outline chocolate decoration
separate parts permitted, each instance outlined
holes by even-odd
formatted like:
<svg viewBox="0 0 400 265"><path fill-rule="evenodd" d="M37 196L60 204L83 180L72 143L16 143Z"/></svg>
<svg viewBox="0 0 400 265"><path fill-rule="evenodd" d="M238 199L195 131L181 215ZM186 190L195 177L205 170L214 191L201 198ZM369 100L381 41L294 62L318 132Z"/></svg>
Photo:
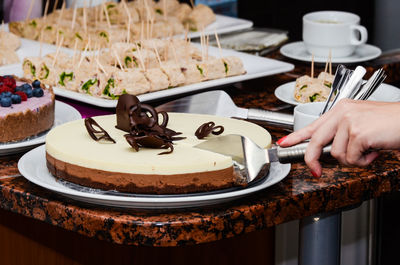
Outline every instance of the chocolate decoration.
<svg viewBox="0 0 400 265"><path fill-rule="evenodd" d="M215 123L211 121L203 124L196 130L195 135L198 139L202 139L209 135L211 133L215 135L219 135L223 133L224 129L224 127L222 126L215 126Z"/></svg>
<svg viewBox="0 0 400 265"><path fill-rule="evenodd" d="M139 102L138 98L132 95L126 94L122 94L119 98L116 108L116 112L117 122L116 128L128 132L130 131L130 127L129 110L134 106L138 104Z"/></svg>
<svg viewBox="0 0 400 265"><path fill-rule="evenodd" d="M169 118L166 112L158 112L150 105L140 103L140 102L136 96L125 94L120 97L118 102L116 111L117 117L117 128L129 132L125 137L128 143L137 151L139 151L140 147L155 148L164 148L170 150L159 154L168 154L173 152L173 148L172 141L184 139L184 137L176 137L179 133L167 128ZM161 115L163 120L161 124L159 124L159 115Z"/></svg>
<svg viewBox="0 0 400 265"><path fill-rule="evenodd" d="M98 141L102 140L111 142L116 143L116 141L99 125L94 119L90 118L86 118L85 121L85 126L88 132L92 139L96 140L94 141ZM95 129L94 127L95 126L99 129ZM98 137L97 134L100 134Z"/></svg>

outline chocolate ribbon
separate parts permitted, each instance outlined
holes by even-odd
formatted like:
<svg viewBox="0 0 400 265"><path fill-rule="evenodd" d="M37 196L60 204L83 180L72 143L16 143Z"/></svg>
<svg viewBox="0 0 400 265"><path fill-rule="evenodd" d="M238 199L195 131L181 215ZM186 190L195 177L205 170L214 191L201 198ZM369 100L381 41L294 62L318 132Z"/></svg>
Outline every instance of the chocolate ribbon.
<svg viewBox="0 0 400 265"><path fill-rule="evenodd" d="M215 123L211 121L203 124L196 130L195 135L198 139L202 139L209 135L211 133L215 135L219 135L223 133L224 129L224 127L222 126L215 126Z"/></svg>
<svg viewBox="0 0 400 265"><path fill-rule="evenodd" d="M87 118L83 121L85 122L85 126L88 132L92 139L96 140L94 141L98 141L102 140L111 142L116 143L116 142L99 124L93 119L91 118ZM94 127L94 126L98 128L97 129L95 128Z"/></svg>

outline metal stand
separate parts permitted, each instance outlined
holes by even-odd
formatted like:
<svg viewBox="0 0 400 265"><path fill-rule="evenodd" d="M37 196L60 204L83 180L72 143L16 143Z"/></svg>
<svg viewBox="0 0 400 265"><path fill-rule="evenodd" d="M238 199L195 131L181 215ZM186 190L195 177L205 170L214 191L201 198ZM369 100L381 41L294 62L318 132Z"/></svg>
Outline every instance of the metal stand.
<svg viewBox="0 0 400 265"><path fill-rule="evenodd" d="M334 213L322 214L305 218L300 221L299 230L300 228L299 239L299 265L339 265L340 263L341 224L341 212L336 212Z"/></svg>

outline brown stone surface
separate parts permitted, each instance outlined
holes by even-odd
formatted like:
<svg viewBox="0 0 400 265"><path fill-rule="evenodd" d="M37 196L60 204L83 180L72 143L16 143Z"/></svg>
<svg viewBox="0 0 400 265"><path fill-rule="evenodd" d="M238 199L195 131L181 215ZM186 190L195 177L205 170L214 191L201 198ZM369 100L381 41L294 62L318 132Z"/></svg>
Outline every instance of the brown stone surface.
<svg viewBox="0 0 400 265"><path fill-rule="evenodd" d="M96 206L72 200L34 185L22 177L3 178L17 173L16 166L19 155L0 158L0 208L36 219L92 238L104 240L118 244L144 246L179 246L199 244L233 237L318 213L334 211L357 204L363 201L400 190L400 151L392 152L382 152L379 158L367 168L351 168L338 165L334 160L323 161L323 176L317 179L313 177L304 163L294 163L289 175L281 182L267 189L247 197L224 204L207 207L176 210L146 210L124 209ZM225 89L232 96L237 105L244 107L254 107L291 112L292 108L286 104L278 101L272 93L279 84L292 80L298 68L295 72L249 81ZM289 132L267 126L273 138L273 142ZM399 80L389 71L389 80Z"/></svg>

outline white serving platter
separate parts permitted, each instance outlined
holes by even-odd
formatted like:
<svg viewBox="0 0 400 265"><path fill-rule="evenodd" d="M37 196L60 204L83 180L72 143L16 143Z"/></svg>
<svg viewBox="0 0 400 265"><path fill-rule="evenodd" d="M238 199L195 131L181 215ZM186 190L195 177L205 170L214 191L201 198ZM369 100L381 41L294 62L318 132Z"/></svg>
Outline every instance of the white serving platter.
<svg viewBox="0 0 400 265"><path fill-rule="evenodd" d="M261 180L246 188L230 189L218 192L210 192L198 194L168 195L152 195L132 194L112 195L103 193L97 193L92 190L79 190L68 186L55 179L47 169L45 155L45 144L26 153L18 162L18 169L23 176L30 181L44 188L58 193L62 195L76 200L99 205L106 206L129 208L139 208L156 209L197 207L222 203L237 199L265 189L283 180L288 174L291 168L290 164L271 163L270 170L268 176Z"/></svg>
<svg viewBox="0 0 400 265"><path fill-rule="evenodd" d="M21 152L43 143L45 142L45 138L48 131L47 131L37 136L32 137L22 141L8 143L4 143L0 144L0 155L8 155ZM55 101L55 119L54 123L53 128L58 125L74 120L81 119L80 113L73 107L69 105L59 101Z"/></svg>
<svg viewBox="0 0 400 265"><path fill-rule="evenodd" d="M267 58L251 55L249 54L226 49L221 49L222 56L234 56L238 57L242 60L247 73L243 75L224 78L173 88L145 94L139 95L139 99L143 102L152 101L168 97L207 89L243 81L276 74L290 71L294 68L293 64ZM53 88L56 95L64 97L82 102L100 107L113 108L117 105L117 100L112 100L94 97L89 95L76 92L56 87ZM19 76L23 76L22 63L0 67L0 75L13 74ZM24 40L21 49L26 50L39 50L39 42ZM219 48L209 47L209 55L214 56L220 56ZM46 48L42 52L43 55L55 51L54 46L52 45L46 45ZM27 56L28 52L24 51L23 50L24 56ZM47 46L53 46L51 49ZM36 52L33 56L38 53Z"/></svg>
<svg viewBox="0 0 400 265"><path fill-rule="evenodd" d="M216 31L218 35L222 34L227 33L244 30L252 27L253 25L253 21L238 18L221 15L216 15L216 21L209 25L204 29L204 34L207 35L214 35ZM200 37L201 33L202 32L191 32L187 35L191 38L193 38Z"/></svg>

